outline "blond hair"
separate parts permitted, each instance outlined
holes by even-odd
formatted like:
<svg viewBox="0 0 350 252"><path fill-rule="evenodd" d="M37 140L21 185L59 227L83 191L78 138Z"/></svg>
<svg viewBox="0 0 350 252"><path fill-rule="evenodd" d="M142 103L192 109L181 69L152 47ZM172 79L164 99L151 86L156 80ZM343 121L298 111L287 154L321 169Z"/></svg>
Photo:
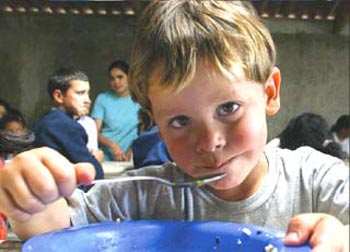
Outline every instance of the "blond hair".
<svg viewBox="0 0 350 252"><path fill-rule="evenodd" d="M163 88L171 88L178 90L184 87L193 77L199 62L206 62L217 71L229 78L237 76L239 71L243 72L247 79L260 83L266 82L275 63L276 56L274 43L269 32L259 19L251 4L243 1L179 0L155 0L148 5L140 19L139 28L133 50L129 78L129 85L132 97L146 109L150 110L151 106L148 96L149 85L156 85ZM151 79L154 73L157 69L157 79Z"/></svg>

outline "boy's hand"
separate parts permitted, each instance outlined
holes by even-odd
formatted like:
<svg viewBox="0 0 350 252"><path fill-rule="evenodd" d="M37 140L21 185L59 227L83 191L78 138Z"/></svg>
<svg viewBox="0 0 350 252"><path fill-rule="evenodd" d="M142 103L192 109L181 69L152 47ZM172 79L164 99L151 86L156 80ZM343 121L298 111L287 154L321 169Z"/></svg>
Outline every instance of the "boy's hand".
<svg viewBox="0 0 350 252"><path fill-rule="evenodd" d="M132 149L131 148L126 152L125 157L126 155L126 160L124 161L131 161L133 153L132 154Z"/></svg>
<svg viewBox="0 0 350 252"><path fill-rule="evenodd" d="M72 194L75 188L77 183L89 183L94 177L94 169L92 165L87 163L81 163L74 165L56 151L45 147L24 152L18 155L14 158L0 170L0 211L10 218L17 221L27 221L34 214L44 211L47 205L62 197L66 197Z"/></svg>
<svg viewBox="0 0 350 252"><path fill-rule="evenodd" d="M115 161L125 161L126 159L126 158L125 154L124 154L122 149L116 144L114 144L112 149L113 155L113 157Z"/></svg>
<svg viewBox="0 0 350 252"><path fill-rule="evenodd" d="M309 243L312 248L312 252L349 252L349 225L345 226L336 218L332 216L327 214L315 213L308 213L299 215L291 219L285 240L285 244L290 246L297 245L301 245L305 243Z"/></svg>
<svg viewBox="0 0 350 252"><path fill-rule="evenodd" d="M102 150L98 149L97 150L95 149L91 150L90 152L97 160L100 164L102 164L104 159L104 154Z"/></svg>

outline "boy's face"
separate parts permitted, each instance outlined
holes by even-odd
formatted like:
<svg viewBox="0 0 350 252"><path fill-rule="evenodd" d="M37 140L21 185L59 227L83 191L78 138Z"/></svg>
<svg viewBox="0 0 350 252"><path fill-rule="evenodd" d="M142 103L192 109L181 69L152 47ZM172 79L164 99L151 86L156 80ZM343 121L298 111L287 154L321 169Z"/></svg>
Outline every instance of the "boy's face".
<svg viewBox="0 0 350 252"><path fill-rule="evenodd" d="M117 68L112 68L110 72L110 83L113 89L119 97L120 96L124 96L129 95L128 86L128 81L127 76L121 69Z"/></svg>
<svg viewBox="0 0 350 252"><path fill-rule="evenodd" d="M55 90L54 94L54 98L58 108L70 113L75 117L80 117L89 113L91 102L89 95L90 87L89 82L78 80L73 80L69 83L72 85L68 89L64 95L60 90Z"/></svg>
<svg viewBox="0 0 350 252"><path fill-rule="evenodd" d="M224 172L228 176L217 182L211 184L213 190L219 194L231 189L238 191L242 189L254 190L255 186L259 184L262 176L267 170L267 165L263 154L263 150L267 137L266 114L274 114L279 109L279 81L276 87L271 77L265 87L261 84L248 81L243 77L231 82L219 74L215 73L208 67L201 64L198 68L193 80L182 90L176 93L166 89L151 87L149 91L149 95L155 120L159 128L160 135L165 142L172 157L182 170L189 175L195 177L206 176Z"/></svg>

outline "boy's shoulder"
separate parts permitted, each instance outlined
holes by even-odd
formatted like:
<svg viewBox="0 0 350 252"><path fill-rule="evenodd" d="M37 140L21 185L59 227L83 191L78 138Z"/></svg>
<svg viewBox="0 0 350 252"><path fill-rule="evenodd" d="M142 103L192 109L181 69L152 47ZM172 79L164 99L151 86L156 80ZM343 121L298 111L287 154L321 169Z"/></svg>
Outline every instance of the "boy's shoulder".
<svg viewBox="0 0 350 252"><path fill-rule="evenodd" d="M48 127L64 129L60 127L67 125L71 126L78 125L79 125L75 120L62 110L54 108L47 112L43 114L39 120L35 123L34 129L40 127Z"/></svg>
<svg viewBox="0 0 350 252"><path fill-rule="evenodd" d="M63 110L55 108L53 108L49 111L48 111L42 115L41 120L55 119L57 118L64 119L68 119L73 120L72 116L71 118L67 113L66 114Z"/></svg>
<svg viewBox="0 0 350 252"><path fill-rule="evenodd" d="M317 161L323 163L325 162L330 163L334 163L334 162L338 163L342 163L340 159L330 155L326 154L311 147L307 146L302 146L292 151L294 157L299 158L301 161L306 162L314 161L319 160Z"/></svg>
<svg viewBox="0 0 350 252"><path fill-rule="evenodd" d="M290 174L300 174L313 176L313 174L323 174L328 173L329 170L334 169L335 172L348 173L348 168L345 163L345 162L340 159L330 155L326 154L307 146L303 146L296 149L297 150L282 149L278 147L274 148L265 148L265 154L268 160L269 166L275 166L279 170L285 173Z"/></svg>

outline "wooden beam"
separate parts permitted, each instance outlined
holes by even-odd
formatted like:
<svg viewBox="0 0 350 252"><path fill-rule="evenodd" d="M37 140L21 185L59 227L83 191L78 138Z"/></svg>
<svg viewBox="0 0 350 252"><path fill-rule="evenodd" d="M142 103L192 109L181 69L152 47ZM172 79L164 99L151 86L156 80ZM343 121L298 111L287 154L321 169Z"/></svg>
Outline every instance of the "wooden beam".
<svg viewBox="0 0 350 252"><path fill-rule="evenodd" d="M337 0L335 8L333 11L336 13L334 13L335 19L333 25L333 34L339 34L341 31L345 26L347 24L349 25L349 1L347 0Z"/></svg>

